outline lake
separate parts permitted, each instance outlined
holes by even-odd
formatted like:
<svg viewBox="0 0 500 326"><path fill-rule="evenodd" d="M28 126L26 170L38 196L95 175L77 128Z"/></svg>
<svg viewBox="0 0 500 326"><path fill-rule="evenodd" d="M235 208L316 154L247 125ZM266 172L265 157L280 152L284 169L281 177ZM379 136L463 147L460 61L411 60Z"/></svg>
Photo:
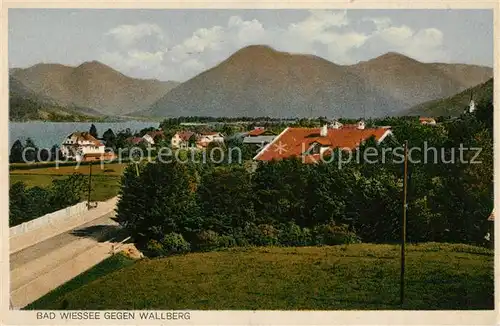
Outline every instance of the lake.
<svg viewBox="0 0 500 326"><path fill-rule="evenodd" d="M150 127L159 128L159 122L135 121L111 122L50 122L32 121L34 122L9 122L9 150L13 143L18 139L24 142L27 138L31 138L37 147L42 148L50 148L55 144L60 145L67 136L74 132L81 131L89 131L91 124L95 124L99 138L107 129L111 128L115 134L122 130L129 128L133 133L142 129Z"/></svg>

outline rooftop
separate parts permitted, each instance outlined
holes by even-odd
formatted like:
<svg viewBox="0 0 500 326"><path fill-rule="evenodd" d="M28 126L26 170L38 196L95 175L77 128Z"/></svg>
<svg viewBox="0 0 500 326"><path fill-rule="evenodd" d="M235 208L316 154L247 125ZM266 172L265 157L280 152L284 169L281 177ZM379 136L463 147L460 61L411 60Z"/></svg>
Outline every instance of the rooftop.
<svg viewBox="0 0 500 326"><path fill-rule="evenodd" d="M382 128L373 128L361 129L353 128L327 129L327 136L320 136L320 128L292 128L288 127L278 136L272 142L256 155L255 160L268 161L274 159L281 159L293 156L301 157L310 148L312 144L317 143L330 149L340 148L352 150L359 146L362 142L374 136L377 141L382 141L392 131Z"/></svg>
<svg viewBox="0 0 500 326"><path fill-rule="evenodd" d="M76 142L82 142L87 141L94 144L96 146L103 146L104 144L88 132L74 132L67 137L70 138L76 138Z"/></svg>

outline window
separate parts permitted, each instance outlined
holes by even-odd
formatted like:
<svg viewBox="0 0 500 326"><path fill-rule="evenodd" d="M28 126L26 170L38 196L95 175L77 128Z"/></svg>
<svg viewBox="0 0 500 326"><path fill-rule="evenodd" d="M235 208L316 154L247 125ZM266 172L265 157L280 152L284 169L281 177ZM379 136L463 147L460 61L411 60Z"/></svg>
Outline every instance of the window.
<svg viewBox="0 0 500 326"><path fill-rule="evenodd" d="M307 151L307 154L320 154L320 150L321 146L319 143L313 143L309 148Z"/></svg>

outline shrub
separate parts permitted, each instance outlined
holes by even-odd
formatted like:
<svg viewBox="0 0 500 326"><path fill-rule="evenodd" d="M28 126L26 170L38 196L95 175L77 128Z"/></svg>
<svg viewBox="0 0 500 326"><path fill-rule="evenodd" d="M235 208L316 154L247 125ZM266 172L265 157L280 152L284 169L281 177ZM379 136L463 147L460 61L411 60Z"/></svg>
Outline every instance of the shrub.
<svg viewBox="0 0 500 326"><path fill-rule="evenodd" d="M233 236L229 235L220 235L218 239L218 244L220 248L229 248L234 247L238 245L236 240Z"/></svg>
<svg viewBox="0 0 500 326"><path fill-rule="evenodd" d="M234 247L239 245L234 236L230 235L221 235L211 230L203 231L196 234L196 250L207 251L213 250L219 248L227 248Z"/></svg>
<svg viewBox="0 0 500 326"><path fill-rule="evenodd" d="M249 246L250 244L250 242L245 233L243 229L239 227L235 228L233 228L231 237L234 239L235 243L236 246L240 246L242 247Z"/></svg>
<svg viewBox="0 0 500 326"><path fill-rule="evenodd" d="M209 251L214 249L218 247L219 245L219 235L215 231L209 230L204 230L196 234L196 248L202 251Z"/></svg>
<svg viewBox="0 0 500 326"><path fill-rule="evenodd" d="M340 225L330 224L322 224L324 225L319 225L313 228L314 238L316 244L321 245L333 245L346 244L359 243L360 241L359 237L354 232L349 230L348 226L344 224Z"/></svg>
<svg viewBox="0 0 500 326"><path fill-rule="evenodd" d="M306 228L302 228L293 222L290 222L285 224L281 224L279 230L279 244L286 246L305 246L309 245L313 243L311 235L310 229Z"/></svg>
<svg viewBox="0 0 500 326"><path fill-rule="evenodd" d="M245 236L249 243L258 246L275 245L279 244L278 235L278 230L274 226L267 224L263 224L257 225L250 223L244 227L243 232Z"/></svg>
<svg viewBox="0 0 500 326"><path fill-rule="evenodd" d="M147 249L148 255L152 256L153 257L159 257L166 256L166 251L165 251L163 246L159 241L152 239L150 240L149 240L146 247Z"/></svg>
<svg viewBox="0 0 500 326"><path fill-rule="evenodd" d="M147 250L149 255L153 257L159 257L188 252L190 251L190 244L183 238L181 234L173 233L169 233L160 241L153 239L149 240L147 244Z"/></svg>
<svg viewBox="0 0 500 326"><path fill-rule="evenodd" d="M177 254L189 252L191 248L190 243L185 240L182 235L177 233L172 232L165 235L161 241L161 245L163 246L163 250L168 254Z"/></svg>

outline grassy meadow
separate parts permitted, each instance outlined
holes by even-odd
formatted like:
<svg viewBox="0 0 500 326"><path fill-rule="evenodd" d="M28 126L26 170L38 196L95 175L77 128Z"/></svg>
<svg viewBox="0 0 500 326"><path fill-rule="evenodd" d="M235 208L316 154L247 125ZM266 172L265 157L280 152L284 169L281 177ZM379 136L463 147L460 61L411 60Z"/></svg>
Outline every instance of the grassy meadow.
<svg viewBox="0 0 500 326"><path fill-rule="evenodd" d="M60 179L65 177L74 173L80 173L85 175L89 174L90 165L83 165L81 166L76 166L46 167L38 166L31 169L22 168L16 169L14 168L10 170L10 184L22 181L29 187L37 186L42 187L49 187L53 179ZM92 187L91 200L100 201L104 201L117 195L120 187L120 178L127 164L125 163L113 163L109 164L92 164Z"/></svg>
<svg viewBox="0 0 500 326"><path fill-rule="evenodd" d="M400 309L422 310L473 309L493 309L493 271L494 261L493 252L484 248L462 245L428 243L407 246L406 275L406 302L402 308L399 303L400 246L364 244L316 247L268 247L236 248L213 252L189 254L158 259L143 259L96 278L90 277L73 280L64 285L66 290L57 289L28 307L32 309L207 309L325 310L347 310Z"/></svg>
<svg viewBox="0 0 500 326"><path fill-rule="evenodd" d="M77 289L82 286L91 282L112 272L134 263L134 260L121 254L117 254L105 260L83 273L40 298L26 307L25 309L32 309L37 310L49 306L54 302L58 302L58 300L68 293Z"/></svg>

